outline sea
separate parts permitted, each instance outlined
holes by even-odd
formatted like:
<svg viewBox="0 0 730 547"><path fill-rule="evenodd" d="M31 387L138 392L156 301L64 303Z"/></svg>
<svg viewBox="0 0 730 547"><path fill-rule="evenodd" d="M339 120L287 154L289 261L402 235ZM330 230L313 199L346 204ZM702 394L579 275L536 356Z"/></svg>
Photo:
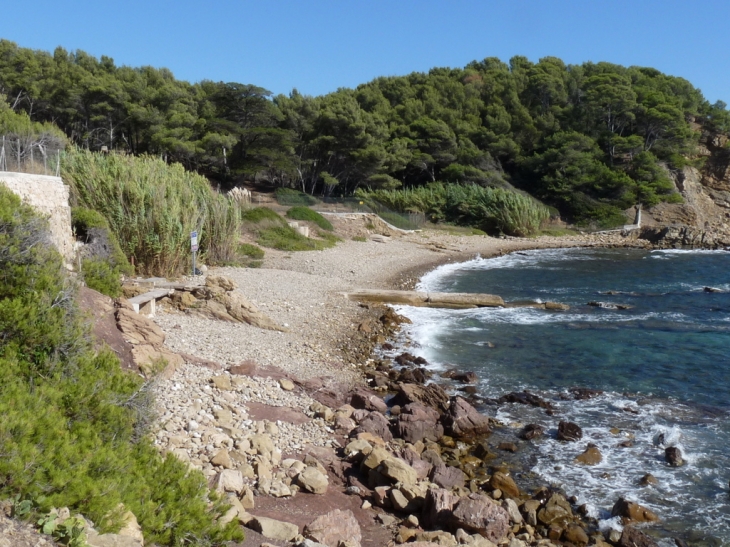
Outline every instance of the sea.
<svg viewBox="0 0 730 547"><path fill-rule="evenodd" d="M508 426L495 435L514 442L521 427L529 423L541 424L547 433L537 441L518 441L521 447L515 455L499 454L500 459L518 469L517 482L527 488L547 483L577 497L603 530L621 529L621 523L609 513L619 496L639 503L659 514L661 522L645 528L665 546L675 545L672 538L680 538L692 545L730 546L730 251L606 249L577 248L518 252L503 256L441 266L420 279L418 290L497 294L508 302L551 301L569 304L568 312L518 307L453 310L400 306L397 311L413 321L403 331L402 348L425 358L435 373L449 369L478 373L477 397L484 402L480 409ZM494 400L507 393L526 389L549 401L556 408L553 417L541 409L519 404L494 404ZM577 443L558 442L554 436L560 419L575 422L583 428L583 438ZM591 467L573 462L590 442L602 452L603 461ZM682 467L670 467L664 460L665 447L678 446L686 462ZM577 387L603 391L596 397L577 400L569 390ZM658 479L655 486L641 486L638 480L648 472Z"/></svg>

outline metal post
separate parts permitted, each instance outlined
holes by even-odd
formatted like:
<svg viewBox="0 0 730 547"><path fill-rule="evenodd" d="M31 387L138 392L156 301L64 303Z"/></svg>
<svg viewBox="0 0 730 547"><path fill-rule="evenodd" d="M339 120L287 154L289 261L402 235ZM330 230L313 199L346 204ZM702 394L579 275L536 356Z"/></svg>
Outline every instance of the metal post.
<svg viewBox="0 0 730 547"><path fill-rule="evenodd" d="M20 172L20 139L17 139L17 172Z"/></svg>
<svg viewBox="0 0 730 547"><path fill-rule="evenodd" d="M196 251L193 251L192 254L192 274L194 278L196 275Z"/></svg>

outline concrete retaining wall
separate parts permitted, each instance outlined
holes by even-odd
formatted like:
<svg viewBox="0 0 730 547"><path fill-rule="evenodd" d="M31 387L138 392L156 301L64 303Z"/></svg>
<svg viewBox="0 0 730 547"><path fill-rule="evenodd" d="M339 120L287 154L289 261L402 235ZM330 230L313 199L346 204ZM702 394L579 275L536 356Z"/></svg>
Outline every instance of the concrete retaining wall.
<svg viewBox="0 0 730 547"><path fill-rule="evenodd" d="M74 256L74 241L71 224L71 210L69 204L69 188L65 185L60 177L10 172L0 172L0 182L20 197L23 202L33 207L40 212L48 216L53 241L66 261L71 262Z"/></svg>

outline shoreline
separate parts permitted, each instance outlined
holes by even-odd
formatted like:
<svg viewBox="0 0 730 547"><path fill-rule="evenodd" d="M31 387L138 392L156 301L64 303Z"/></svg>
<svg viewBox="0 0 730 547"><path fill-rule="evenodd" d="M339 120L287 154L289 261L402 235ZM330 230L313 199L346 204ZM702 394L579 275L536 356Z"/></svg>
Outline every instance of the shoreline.
<svg viewBox="0 0 730 547"><path fill-rule="evenodd" d="M378 242L344 242L329 250L297 253L268 252L261 269L216 268L207 273L231 278L245 296L278 323L290 328L286 333L266 331L245 325L225 323L179 313L162 313L154 320L167 335L168 349L219 363L224 373L183 367L165 384L169 387L183 385L182 392L173 395L177 399L185 395L186 386L191 388L190 401L211 396L209 411L201 410L202 419L218 417L217 407L229 405L251 434L270 434L280 458L304 459L315 452L320 462L329 459L320 450L334 452L349 442L347 432L332 426L339 392L362 389L374 375L384 371L374 353L375 348L391 341L398 331L396 325L382 325L381 317L388 306L370 306L347 300L342 293L359 288L412 288L422 275L444 264L469 261L478 255L487 258L524 250L577 247L651 247L645 243L616 236L553 237L533 239L498 239L481 236L455 236L438 233L418 233ZM184 404L166 407L156 440L162 452L171 451L202 469L214 485L221 479L220 450L191 452L190 445L174 446L186 434L182 416ZM255 514L282 516L288 513L285 506L301 502L301 496L280 498L268 492L268 482L262 493L259 474L248 472L255 482L251 482L251 507L242 508ZM252 361L258 371L238 382L246 394L242 405L234 406L215 378L231 374L232 366ZM363 529L382 538L382 528L393 538L396 532L387 516L380 517L382 509L366 511L367 498L362 508L351 505ZM289 426L288 417L275 410L283 406L296 410L303 426ZM334 391L330 414L315 405L322 402L319 391ZM325 466L330 475L337 474L337 466L348 465L346 459ZM282 395L282 379L292 379L296 388ZM336 499L345 489L346 483L329 494ZM331 379L317 385L311 383L322 377ZM386 388L375 388L382 400ZM222 431L237 431L230 423ZM247 469L255 460L248 456ZM174 397L169 390L164 398ZM221 426L213 419L210 425ZM305 449L309 441L313 448Z"/></svg>

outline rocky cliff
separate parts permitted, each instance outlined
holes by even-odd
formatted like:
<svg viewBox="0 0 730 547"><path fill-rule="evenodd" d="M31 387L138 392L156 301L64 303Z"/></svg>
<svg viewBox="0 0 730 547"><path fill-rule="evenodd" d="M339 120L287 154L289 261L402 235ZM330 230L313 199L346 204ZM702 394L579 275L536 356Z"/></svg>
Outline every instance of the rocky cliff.
<svg viewBox="0 0 730 547"><path fill-rule="evenodd" d="M670 172L676 187L684 199L684 203L678 204L663 203L644 211L640 236L660 246L669 247L689 246L713 248L730 247L730 147L728 147L728 136L707 133L703 133L698 148L699 155L706 158L704 165L701 169L687 166L680 170Z"/></svg>

